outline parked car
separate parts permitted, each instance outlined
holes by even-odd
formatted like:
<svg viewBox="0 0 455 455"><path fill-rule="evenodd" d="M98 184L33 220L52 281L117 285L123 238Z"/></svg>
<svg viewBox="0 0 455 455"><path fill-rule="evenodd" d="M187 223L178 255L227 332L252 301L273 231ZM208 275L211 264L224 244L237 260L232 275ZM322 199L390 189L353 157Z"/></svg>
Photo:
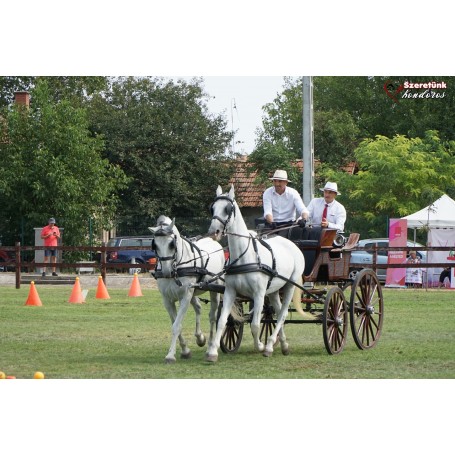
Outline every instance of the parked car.
<svg viewBox="0 0 455 455"><path fill-rule="evenodd" d="M14 262L15 254L14 252L9 252L2 250L0 250L0 271L13 271L15 268L9 265L13 260Z"/></svg>
<svg viewBox="0 0 455 455"><path fill-rule="evenodd" d="M370 249L359 251L352 251L350 261L352 264L357 263L364 265L364 268L371 268L373 263L374 246L377 245L377 258L376 263L378 267L376 271L379 281L385 283L387 272L388 255L389 239L387 238L377 238L373 239L364 239L359 241L356 246L361 247L370 248ZM427 256L425 251L417 251L417 257L419 257L422 262L427 262ZM408 240L406 245L409 247L416 247L416 249L424 246L419 243ZM354 278L355 276L362 268L354 267L350 269L350 278Z"/></svg>
<svg viewBox="0 0 455 455"><path fill-rule="evenodd" d="M149 263L155 266L156 262L156 254L154 250L152 250L152 245L153 237L147 236L125 236L121 237L116 237L112 238L107 242L106 247L148 247L148 249L136 250L132 249L107 252L107 263L130 263L134 262L138 264L142 264ZM138 271L145 271L145 269L138 269Z"/></svg>

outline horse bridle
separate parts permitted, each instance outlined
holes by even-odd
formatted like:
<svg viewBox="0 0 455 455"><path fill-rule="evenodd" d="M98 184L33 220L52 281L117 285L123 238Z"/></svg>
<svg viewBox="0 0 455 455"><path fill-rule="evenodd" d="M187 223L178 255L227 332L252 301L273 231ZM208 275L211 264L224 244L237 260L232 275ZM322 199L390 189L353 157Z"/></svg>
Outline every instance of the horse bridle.
<svg viewBox="0 0 455 455"><path fill-rule="evenodd" d="M226 227L230 220L233 214L235 217L235 206L234 204L235 200L225 195L221 195L216 197L214 201L211 205L210 207L210 211L212 214L212 220L217 220L223 225L223 229L222 234L224 237L226 234ZM226 200L230 202L231 206L226 220L225 221L221 218L219 216L213 215L213 208L214 204L219 200Z"/></svg>
<svg viewBox="0 0 455 455"><path fill-rule="evenodd" d="M160 256L156 254L157 257L160 262L167 261L174 261L171 265L172 271L171 276L161 276L161 278L173 278L180 287L182 284L178 277L179 277L179 269L183 274L200 276L203 269L205 275L207 273L205 269L211 256L209 254L204 265L201 251L196 245L185 237L181 237L183 243L185 241L189 243L193 256L194 257L185 262L181 262L183 258L183 248L180 262L178 258L178 252L177 235L174 233L165 232L162 228L155 233L155 236L165 236L169 237L172 236L175 250L174 254L171 256ZM193 267L180 269L178 267L192 262L194 263ZM201 267L196 267L196 261L201 260Z"/></svg>
<svg viewBox="0 0 455 455"><path fill-rule="evenodd" d="M155 237L158 236L164 236L168 237L172 235L174 244L175 250L174 254L171 256L163 256L165 257L159 256L157 252L156 255L157 259L161 262L171 260L177 261L177 238L175 234L172 234L164 232L164 230L159 230L159 231L155 233ZM152 245L155 247L155 244ZM156 248L154 248L155 250L156 252Z"/></svg>

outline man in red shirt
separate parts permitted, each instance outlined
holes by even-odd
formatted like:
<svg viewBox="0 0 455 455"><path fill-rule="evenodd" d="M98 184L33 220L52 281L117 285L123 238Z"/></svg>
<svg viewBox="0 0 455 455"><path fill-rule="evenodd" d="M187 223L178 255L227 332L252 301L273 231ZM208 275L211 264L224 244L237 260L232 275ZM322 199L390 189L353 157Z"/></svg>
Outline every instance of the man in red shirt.
<svg viewBox="0 0 455 455"><path fill-rule="evenodd" d="M56 264L56 247L58 243L58 239L60 238L60 233L59 229L55 224L55 219L51 217L48 221L48 225L42 228L41 237L44 241L44 245L46 248L44 251L44 263L48 263L50 257L51 257L52 267L52 275L57 277L55 262ZM43 277L46 276L46 265L42 274Z"/></svg>

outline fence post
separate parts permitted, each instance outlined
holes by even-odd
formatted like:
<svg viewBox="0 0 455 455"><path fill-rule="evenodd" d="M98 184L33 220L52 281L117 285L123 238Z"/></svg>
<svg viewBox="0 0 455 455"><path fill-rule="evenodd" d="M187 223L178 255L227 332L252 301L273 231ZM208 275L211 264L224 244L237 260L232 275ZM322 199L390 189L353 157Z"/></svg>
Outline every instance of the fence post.
<svg viewBox="0 0 455 455"><path fill-rule="evenodd" d="M15 245L15 271L16 289L20 289L21 275L21 253L20 242L16 242Z"/></svg>
<svg viewBox="0 0 455 455"><path fill-rule="evenodd" d="M100 261L101 271L101 275L104 283L106 283L106 242L102 242L101 253Z"/></svg>

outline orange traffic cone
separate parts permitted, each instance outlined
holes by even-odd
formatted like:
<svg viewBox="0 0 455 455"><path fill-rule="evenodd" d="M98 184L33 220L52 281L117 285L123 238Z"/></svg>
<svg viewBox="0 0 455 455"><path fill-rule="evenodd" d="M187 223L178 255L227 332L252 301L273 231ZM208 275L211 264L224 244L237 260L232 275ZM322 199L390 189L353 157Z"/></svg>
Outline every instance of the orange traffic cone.
<svg viewBox="0 0 455 455"><path fill-rule="evenodd" d="M70 303L76 303L78 304L85 303L80 284L79 277L76 277L74 285L72 291L71 295L68 301Z"/></svg>
<svg viewBox="0 0 455 455"><path fill-rule="evenodd" d="M98 283L98 285L96 295L95 297L98 299L110 299L107 289L102 278L102 276L99 276Z"/></svg>
<svg viewBox="0 0 455 455"><path fill-rule="evenodd" d="M34 281L31 281L29 294L27 299L25 305L30 306L42 306L42 303L36 289Z"/></svg>
<svg viewBox="0 0 455 455"><path fill-rule="evenodd" d="M129 297L138 297L143 296L140 285L138 275L137 273L134 273L134 277L128 294Z"/></svg>

